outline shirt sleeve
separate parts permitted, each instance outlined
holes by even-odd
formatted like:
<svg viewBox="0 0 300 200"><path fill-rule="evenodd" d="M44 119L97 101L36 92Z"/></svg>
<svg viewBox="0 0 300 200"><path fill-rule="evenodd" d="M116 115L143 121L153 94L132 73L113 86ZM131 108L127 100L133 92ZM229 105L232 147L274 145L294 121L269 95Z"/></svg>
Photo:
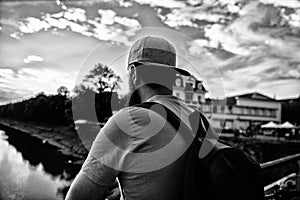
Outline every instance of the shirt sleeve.
<svg viewBox="0 0 300 200"><path fill-rule="evenodd" d="M82 167L81 172L96 184L106 187L110 186L118 175L121 170L122 172L122 167L125 161L127 155L132 147L132 137L129 136L129 134L125 133L117 122L117 119L124 116L124 111L121 110L109 119L105 126L101 129L93 143L87 158L84 163ZM122 126L127 126L128 131L129 125L123 119Z"/></svg>

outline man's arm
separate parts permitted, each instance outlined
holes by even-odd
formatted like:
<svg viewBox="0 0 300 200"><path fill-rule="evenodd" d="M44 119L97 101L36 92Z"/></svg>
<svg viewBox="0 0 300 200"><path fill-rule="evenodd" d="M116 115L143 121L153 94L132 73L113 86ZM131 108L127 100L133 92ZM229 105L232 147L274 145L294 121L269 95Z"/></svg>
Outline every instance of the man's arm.
<svg viewBox="0 0 300 200"><path fill-rule="evenodd" d="M125 135L116 123L115 123L114 116L108 120L103 128L101 128L100 132L96 137L94 141L87 157L79 173L74 180L70 188L66 198L67 200L80 199L98 199L96 200L107 198L112 200L115 196L119 196L118 186L116 190L107 190L114 182L119 173L128 152L132 144L131 137L129 137L130 141L126 141L122 135ZM126 150L119 148L119 145Z"/></svg>
<svg viewBox="0 0 300 200"><path fill-rule="evenodd" d="M104 193L107 189L107 187L101 186L97 184L92 181L85 175L80 171L79 173L74 180L67 194L66 199L67 200L80 200L85 199L94 200L98 200L103 199L103 195Z"/></svg>

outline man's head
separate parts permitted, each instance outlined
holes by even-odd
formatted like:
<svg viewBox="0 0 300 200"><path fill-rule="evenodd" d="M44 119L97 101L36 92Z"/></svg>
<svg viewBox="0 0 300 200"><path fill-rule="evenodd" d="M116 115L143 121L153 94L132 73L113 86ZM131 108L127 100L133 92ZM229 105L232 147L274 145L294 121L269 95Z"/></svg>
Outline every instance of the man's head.
<svg viewBox="0 0 300 200"><path fill-rule="evenodd" d="M128 61L129 81L130 91L133 92L138 88L145 86L151 89L156 90L163 88L166 88L172 91L172 87L175 79L176 73L179 73L183 75L190 75L187 71L175 67L176 65L176 52L175 48L171 43L166 40L162 38L156 37L148 36L141 39L137 40L131 48L129 54Z"/></svg>

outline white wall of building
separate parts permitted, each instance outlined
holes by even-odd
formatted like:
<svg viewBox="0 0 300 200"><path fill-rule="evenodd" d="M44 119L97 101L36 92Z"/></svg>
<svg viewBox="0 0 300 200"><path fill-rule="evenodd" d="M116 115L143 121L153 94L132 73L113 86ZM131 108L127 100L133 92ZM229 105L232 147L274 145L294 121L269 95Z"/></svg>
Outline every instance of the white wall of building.
<svg viewBox="0 0 300 200"><path fill-rule="evenodd" d="M236 104L230 105L226 105L208 104L209 103L201 105L201 110L207 117L211 119L212 125L216 128L224 128L226 127L232 129L247 129L250 125L253 126L258 125L256 124L266 123L270 121L279 122L281 121L281 104L275 101L268 101L248 99L239 99Z"/></svg>

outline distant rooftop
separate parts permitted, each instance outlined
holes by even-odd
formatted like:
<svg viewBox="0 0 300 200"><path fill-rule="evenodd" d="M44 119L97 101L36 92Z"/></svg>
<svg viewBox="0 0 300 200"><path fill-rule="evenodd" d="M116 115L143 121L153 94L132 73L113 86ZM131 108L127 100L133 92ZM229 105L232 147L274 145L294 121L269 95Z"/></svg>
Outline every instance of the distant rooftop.
<svg viewBox="0 0 300 200"><path fill-rule="evenodd" d="M270 97L260 93L256 92L252 93L248 93L234 96L230 97L227 97L227 99L232 98L244 98L256 100L272 101L276 101L276 99Z"/></svg>
<svg viewBox="0 0 300 200"><path fill-rule="evenodd" d="M269 101L277 101L277 100L263 94L256 92L252 92L254 93L249 93L243 94L227 97L225 98L227 99L206 99L207 102L224 103L225 101L227 105L235 105L236 103L237 98L242 98L254 100Z"/></svg>

